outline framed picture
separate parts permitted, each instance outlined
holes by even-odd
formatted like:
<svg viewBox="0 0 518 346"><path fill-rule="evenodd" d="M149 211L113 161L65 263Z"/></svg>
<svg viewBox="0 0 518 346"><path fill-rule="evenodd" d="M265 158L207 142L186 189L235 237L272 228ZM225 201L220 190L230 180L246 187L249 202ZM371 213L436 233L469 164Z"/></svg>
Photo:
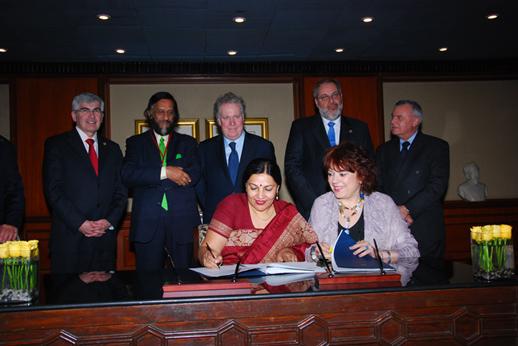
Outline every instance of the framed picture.
<svg viewBox="0 0 518 346"><path fill-rule="evenodd" d="M192 118L181 119L177 124L175 131L179 133L185 134L191 136L199 142L199 120ZM135 134L140 134L147 131L149 128L146 120L142 119L137 119L139 120L135 120Z"/></svg>
<svg viewBox="0 0 518 346"><path fill-rule="evenodd" d="M260 118L246 118L244 125L246 131L253 134L263 137L265 139L269 139L269 135L268 131L269 127L268 124L268 117L262 117ZM212 119L206 119L206 137L211 138L219 134L218 127L216 121Z"/></svg>

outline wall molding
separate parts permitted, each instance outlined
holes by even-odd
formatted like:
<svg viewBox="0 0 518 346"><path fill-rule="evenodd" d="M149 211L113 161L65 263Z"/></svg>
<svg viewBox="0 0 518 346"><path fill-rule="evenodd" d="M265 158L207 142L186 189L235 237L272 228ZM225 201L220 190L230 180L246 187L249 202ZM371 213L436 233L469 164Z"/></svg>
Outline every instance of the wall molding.
<svg viewBox="0 0 518 346"><path fill-rule="evenodd" d="M320 61L304 62L300 61L266 62L98 62L94 63L86 62L4 62L0 63L0 74L13 75L30 74L28 75L47 74L97 75L102 74L114 75L123 74L154 74L177 75L196 74L200 75L253 74L299 74L310 75L350 74L371 75L375 74L398 75L415 74L432 75L471 75L492 74L507 78L518 76L518 59L507 59L503 60L449 61Z"/></svg>

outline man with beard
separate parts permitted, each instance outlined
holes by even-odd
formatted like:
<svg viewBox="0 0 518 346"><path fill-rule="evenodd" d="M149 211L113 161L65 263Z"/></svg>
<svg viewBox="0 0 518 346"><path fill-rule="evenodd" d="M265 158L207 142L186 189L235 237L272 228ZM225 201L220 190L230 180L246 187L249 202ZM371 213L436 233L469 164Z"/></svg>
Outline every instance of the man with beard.
<svg viewBox="0 0 518 346"><path fill-rule="evenodd" d="M328 190L327 181L322 162L325 152L329 148L345 141L361 146L371 155L373 155L372 143L367 124L359 120L342 115L343 105L341 87L338 81L331 79L324 79L317 82L313 90L314 102L320 114L295 120L292 124L285 154L285 173L288 188L300 213L308 219L313 202L316 198Z"/></svg>
<svg viewBox="0 0 518 346"><path fill-rule="evenodd" d="M54 273L74 273L115 270L116 252L116 228L124 212L127 199L127 190L121 180L120 172L123 159L121 150L117 144L105 138L98 132L103 119L104 101L93 93L82 93L73 98L71 116L76 125L74 129L47 139L45 146L43 165L44 190L52 217L50 244L51 270Z"/></svg>
<svg viewBox="0 0 518 346"><path fill-rule="evenodd" d="M137 270L154 271L163 268L165 258L169 253L177 268L185 268L192 265L193 253L193 230L200 222L194 187L200 178L200 167L196 141L191 136L172 132L179 116L177 104L173 96L167 92L156 92L149 100L145 114L151 130L128 138L126 144L126 154L122 170L123 182L133 191L133 202L130 239L134 244Z"/></svg>

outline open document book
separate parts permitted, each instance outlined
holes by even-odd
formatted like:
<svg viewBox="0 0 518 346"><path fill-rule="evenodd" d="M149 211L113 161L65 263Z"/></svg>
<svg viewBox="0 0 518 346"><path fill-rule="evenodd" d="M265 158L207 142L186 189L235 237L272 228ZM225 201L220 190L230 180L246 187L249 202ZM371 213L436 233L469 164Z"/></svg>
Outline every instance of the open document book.
<svg viewBox="0 0 518 346"><path fill-rule="evenodd" d="M342 230L336 240L333 246L332 265L333 270L338 273L372 272L376 272L380 273L380 265L378 259L372 257L368 255L360 258L352 253L354 252L348 248L356 243L356 242L350 235ZM387 264L383 264L383 268L386 272L395 271L395 269Z"/></svg>
<svg viewBox="0 0 518 346"><path fill-rule="evenodd" d="M239 269L239 277L258 276L284 274L303 274L320 273L325 272L325 269L317 266L315 262L279 262L275 263L245 264L240 264ZM210 278L218 277L231 276L235 274L236 264L232 265L224 265L219 268L211 269L203 267L191 268L189 269Z"/></svg>

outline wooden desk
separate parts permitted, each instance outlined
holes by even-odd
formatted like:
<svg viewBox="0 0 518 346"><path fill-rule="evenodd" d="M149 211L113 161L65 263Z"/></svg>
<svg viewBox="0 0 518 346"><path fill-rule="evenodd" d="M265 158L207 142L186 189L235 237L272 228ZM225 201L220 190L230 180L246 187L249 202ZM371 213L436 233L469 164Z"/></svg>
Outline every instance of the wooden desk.
<svg viewBox="0 0 518 346"><path fill-rule="evenodd" d="M283 345L356 344L360 343L417 344L488 344L509 345L518 343L518 281L488 284L468 283L469 279L450 279L450 283L420 283L414 287L319 291L295 293L159 300L95 304L42 306L0 310L0 343L13 344L40 344L93 343L159 345L241 345L256 344Z"/></svg>

